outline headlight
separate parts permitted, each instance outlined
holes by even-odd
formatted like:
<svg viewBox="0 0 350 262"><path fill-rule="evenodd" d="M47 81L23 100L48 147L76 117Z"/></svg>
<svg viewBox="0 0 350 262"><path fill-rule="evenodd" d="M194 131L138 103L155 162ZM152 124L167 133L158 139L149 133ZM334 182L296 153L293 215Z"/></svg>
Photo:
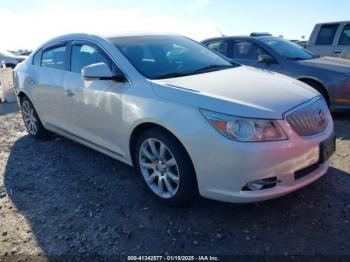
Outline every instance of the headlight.
<svg viewBox="0 0 350 262"><path fill-rule="evenodd" d="M213 112L201 109L200 111L214 128L222 134L227 137L234 140L245 142L250 142L273 141L284 140L289 139L285 133L280 126L275 120L270 120L247 118L232 116Z"/></svg>

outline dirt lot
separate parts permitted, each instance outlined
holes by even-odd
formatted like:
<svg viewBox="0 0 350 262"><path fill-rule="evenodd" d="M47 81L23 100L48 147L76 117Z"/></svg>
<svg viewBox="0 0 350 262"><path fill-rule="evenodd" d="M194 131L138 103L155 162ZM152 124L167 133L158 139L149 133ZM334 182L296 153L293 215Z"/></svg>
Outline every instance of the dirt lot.
<svg viewBox="0 0 350 262"><path fill-rule="evenodd" d="M274 254L315 255L350 254L350 118L345 115L337 115L335 124L338 137L337 143L338 149L332 160L332 165L327 175L307 188L279 199L262 203L245 205L227 204L203 199L199 199L186 207L167 207L157 202L144 188L142 180L133 169L119 162L85 147L60 137L56 137L43 141L36 141L27 134L15 105L0 104L0 255L23 254L27 255L98 254L108 255L125 254L218 254Z"/></svg>

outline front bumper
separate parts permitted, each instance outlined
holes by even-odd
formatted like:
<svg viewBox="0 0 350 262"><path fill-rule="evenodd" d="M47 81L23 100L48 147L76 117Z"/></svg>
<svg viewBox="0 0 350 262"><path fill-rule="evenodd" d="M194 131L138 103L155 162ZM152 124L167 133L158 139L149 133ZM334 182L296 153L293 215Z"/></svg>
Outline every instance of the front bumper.
<svg viewBox="0 0 350 262"><path fill-rule="evenodd" d="M282 196L299 189L313 182L325 174L328 168L328 162L319 165L308 174L298 179L295 178L295 172L302 170L319 162L319 146L321 142L333 135L333 123L331 122L328 128L323 134L310 138L302 138L293 130L285 120L279 120L279 123L289 136L289 140L272 142L246 143L232 141L224 137L212 128L200 133L195 136L187 137L189 146L188 150L191 156L196 171L199 191L202 196L208 198L227 202L244 203L262 201ZM243 191L244 186L249 182L272 177L276 177L279 182L275 187L258 191Z"/></svg>

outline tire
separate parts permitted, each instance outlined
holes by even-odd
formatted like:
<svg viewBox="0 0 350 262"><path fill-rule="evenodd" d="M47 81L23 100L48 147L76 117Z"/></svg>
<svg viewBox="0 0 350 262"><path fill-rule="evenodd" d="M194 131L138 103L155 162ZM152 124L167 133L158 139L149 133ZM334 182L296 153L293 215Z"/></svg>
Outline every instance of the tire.
<svg viewBox="0 0 350 262"><path fill-rule="evenodd" d="M44 127L42 124L40 119L33 105L30 100L26 97L21 98L21 105L22 117L26 128L29 134L33 137L37 139L42 139L47 137L48 136L48 132Z"/></svg>
<svg viewBox="0 0 350 262"><path fill-rule="evenodd" d="M306 79L305 80L301 80L301 81L310 86L319 92L323 97L327 103L328 107L330 107L330 103L328 94L324 87L320 84L316 82Z"/></svg>
<svg viewBox="0 0 350 262"><path fill-rule="evenodd" d="M194 169L191 161L187 153L178 140L171 135L159 128L154 128L144 132L139 138L134 151L135 155L136 168L144 179L147 188L157 199L166 204L171 205L178 205L188 203L197 193L197 184Z"/></svg>

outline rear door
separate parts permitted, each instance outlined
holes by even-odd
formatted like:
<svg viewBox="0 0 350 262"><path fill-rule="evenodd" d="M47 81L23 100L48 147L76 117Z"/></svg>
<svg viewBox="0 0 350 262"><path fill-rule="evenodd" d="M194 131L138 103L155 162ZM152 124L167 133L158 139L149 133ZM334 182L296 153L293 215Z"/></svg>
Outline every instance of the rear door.
<svg viewBox="0 0 350 262"><path fill-rule="evenodd" d="M44 124L50 124L57 127L61 127L64 126L65 118L65 110L63 104L63 79L67 65L67 47L66 43L58 43L56 44L45 48L36 53L34 57L30 75L26 76L26 84L30 85L32 90L31 99L41 119Z"/></svg>
<svg viewBox="0 0 350 262"><path fill-rule="evenodd" d="M338 40L337 40L335 48L332 50L340 54L340 57L343 58L350 59L350 23L346 24L343 25L340 31L340 32Z"/></svg>
<svg viewBox="0 0 350 262"><path fill-rule="evenodd" d="M339 56L341 52L340 50L336 48L337 42L338 37L340 33L340 25L339 23L335 23L333 24L324 24L319 26L315 29L316 31L313 35L313 40L312 38L310 43L309 43L307 48L314 53L319 55L322 56Z"/></svg>
<svg viewBox="0 0 350 262"><path fill-rule="evenodd" d="M227 40L214 40L204 44L212 50L225 56L229 58L232 58L232 52L231 54L232 49L229 45L229 41Z"/></svg>

